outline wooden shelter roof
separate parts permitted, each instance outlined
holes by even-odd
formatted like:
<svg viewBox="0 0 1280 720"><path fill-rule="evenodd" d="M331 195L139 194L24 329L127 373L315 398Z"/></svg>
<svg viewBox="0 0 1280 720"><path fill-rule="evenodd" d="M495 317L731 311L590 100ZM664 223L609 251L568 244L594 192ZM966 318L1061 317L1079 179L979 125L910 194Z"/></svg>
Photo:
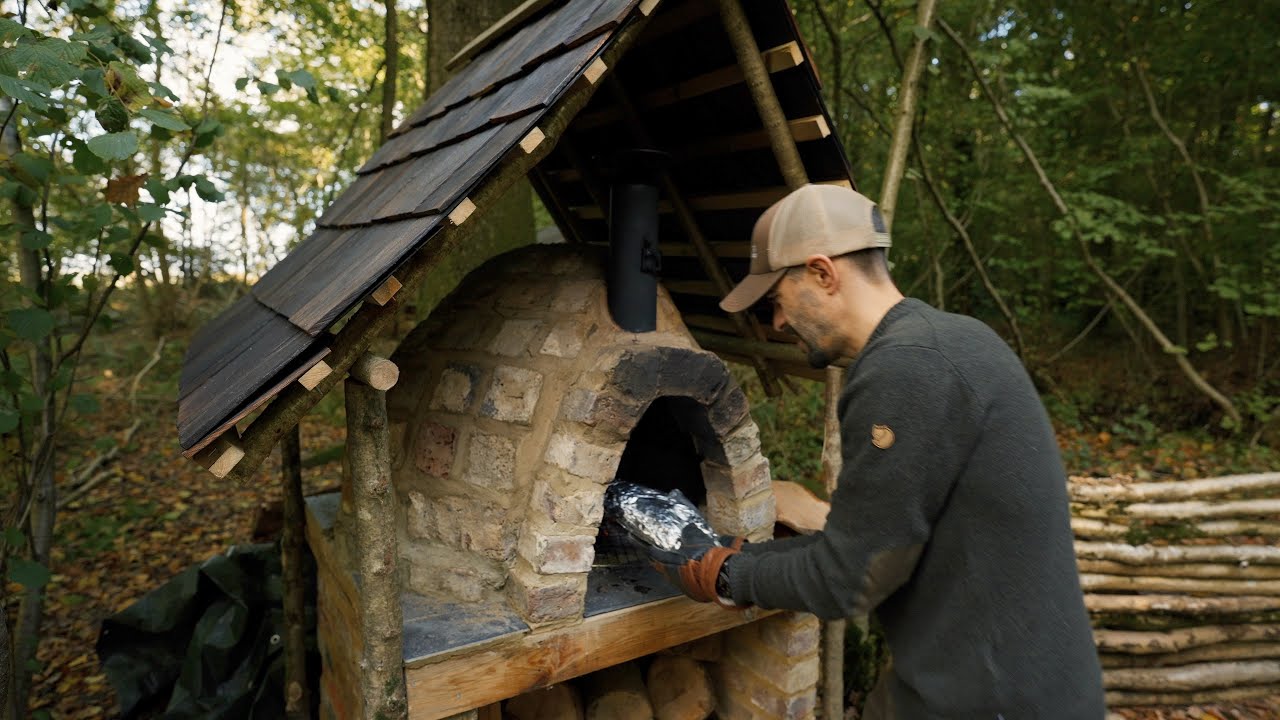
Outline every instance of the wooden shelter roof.
<svg viewBox="0 0 1280 720"><path fill-rule="evenodd" d="M769 340L768 332L751 317L728 318L715 304L727 286L747 271L747 238L757 214L787 191L714 0L530 0L464 50L466 65L399 126L320 219L314 232L260 280L253 289L194 336L180 378L178 430L184 453L192 457L218 439L237 438L236 424L301 379L310 394L324 394L334 382L323 382L326 356L343 372L372 333L370 322L346 322L336 336L334 326L359 308L385 304L404 278L407 286L429 277L429 255L451 251L467 240L457 227L519 176L527 175L568 242L607 244L607 187L598 176L597 161L623 148L660 147L674 156L660 203L664 283L704 346L736 358L753 358L760 372L794 370L790 347L759 355L734 340ZM743 6L811 182L852 183L849 167L821 97L818 77L785 0L751 0ZM298 396L289 402L310 408L318 399Z"/></svg>

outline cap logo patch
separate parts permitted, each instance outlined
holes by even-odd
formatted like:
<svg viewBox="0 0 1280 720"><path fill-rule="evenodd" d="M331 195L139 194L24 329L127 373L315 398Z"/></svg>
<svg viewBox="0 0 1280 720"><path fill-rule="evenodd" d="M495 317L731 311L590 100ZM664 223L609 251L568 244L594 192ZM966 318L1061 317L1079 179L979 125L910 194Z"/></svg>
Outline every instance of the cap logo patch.
<svg viewBox="0 0 1280 720"><path fill-rule="evenodd" d="M895 434L887 425L874 424L871 433L872 444L876 447L883 450L887 449L893 445L895 441Z"/></svg>

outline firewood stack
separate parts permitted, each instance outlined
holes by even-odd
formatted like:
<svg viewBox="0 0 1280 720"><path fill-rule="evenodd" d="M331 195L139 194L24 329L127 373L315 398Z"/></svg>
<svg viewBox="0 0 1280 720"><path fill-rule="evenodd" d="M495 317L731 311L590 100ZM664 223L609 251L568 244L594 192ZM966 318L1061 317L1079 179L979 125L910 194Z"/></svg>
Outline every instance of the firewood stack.
<svg viewBox="0 0 1280 720"><path fill-rule="evenodd" d="M1108 705L1183 704L1231 700L1280 693L1280 472L1183 481L1137 483L1120 479L1072 478L1069 484L1078 567L1102 662Z"/></svg>
<svg viewBox="0 0 1280 720"><path fill-rule="evenodd" d="M521 695L503 703L502 716L514 720L704 720L711 716L716 704L715 692L706 663L720 660L720 637L712 636L640 660L610 667L571 681Z"/></svg>

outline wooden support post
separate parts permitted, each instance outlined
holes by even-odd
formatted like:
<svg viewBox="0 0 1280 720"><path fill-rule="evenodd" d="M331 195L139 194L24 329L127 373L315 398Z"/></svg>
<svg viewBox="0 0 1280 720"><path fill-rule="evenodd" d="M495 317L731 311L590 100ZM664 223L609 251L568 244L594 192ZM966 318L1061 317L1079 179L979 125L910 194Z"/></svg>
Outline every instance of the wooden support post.
<svg viewBox="0 0 1280 720"><path fill-rule="evenodd" d="M824 487L830 500L834 495L842 468L842 453L840 433L840 421L837 410L839 397L843 384L843 369L833 365L826 369L825 388L824 439L822 453L822 474ZM846 620L825 622L823 630L823 654L822 699L825 718L844 718L843 662L845 646ZM864 631L868 625L864 622L860 626Z"/></svg>
<svg viewBox="0 0 1280 720"><path fill-rule="evenodd" d="M193 459L217 478L224 478L231 472L246 454L237 439L236 429L232 427L195 455Z"/></svg>
<svg viewBox="0 0 1280 720"><path fill-rule="evenodd" d="M359 612L363 645L360 686L365 718L407 718L407 705L403 669L402 622L395 527L395 499L390 476L389 436L385 392L349 378L345 384L347 440L355 510L355 541L359 584Z"/></svg>
<svg viewBox="0 0 1280 720"><path fill-rule="evenodd" d="M788 121L783 112L748 21L739 0L719 0L721 17L746 80L747 84L770 139L771 146L789 188L796 189L807 182L807 174L793 139Z"/></svg>
<svg viewBox="0 0 1280 720"><path fill-rule="evenodd" d="M306 666L307 657L305 612L306 588L304 577L305 547L305 509L303 496L300 448L300 427L295 425L291 432L286 432L281 441L281 471L283 487L283 526L281 544L281 554L283 573L283 605L285 625L284 649L285 663L285 711L287 720L305 720L311 717Z"/></svg>

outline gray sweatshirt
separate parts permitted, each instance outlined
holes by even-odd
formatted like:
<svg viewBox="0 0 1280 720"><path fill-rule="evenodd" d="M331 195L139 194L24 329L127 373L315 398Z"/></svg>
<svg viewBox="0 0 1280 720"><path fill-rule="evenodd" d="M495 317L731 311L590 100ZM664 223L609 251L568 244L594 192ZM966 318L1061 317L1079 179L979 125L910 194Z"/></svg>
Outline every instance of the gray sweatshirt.
<svg viewBox="0 0 1280 720"><path fill-rule="evenodd" d="M891 718L1096 719L1105 715L1101 674L1074 560L1064 473L1051 424L1020 361L991 329L976 319L941 312L916 299L905 299L889 310L848 372L839 403L843 467L824 531L808 536L751 545L728 566L732 599L764 607L808 611L832 620L874 611L883 625L894 663L878 690Z"/></svg>

